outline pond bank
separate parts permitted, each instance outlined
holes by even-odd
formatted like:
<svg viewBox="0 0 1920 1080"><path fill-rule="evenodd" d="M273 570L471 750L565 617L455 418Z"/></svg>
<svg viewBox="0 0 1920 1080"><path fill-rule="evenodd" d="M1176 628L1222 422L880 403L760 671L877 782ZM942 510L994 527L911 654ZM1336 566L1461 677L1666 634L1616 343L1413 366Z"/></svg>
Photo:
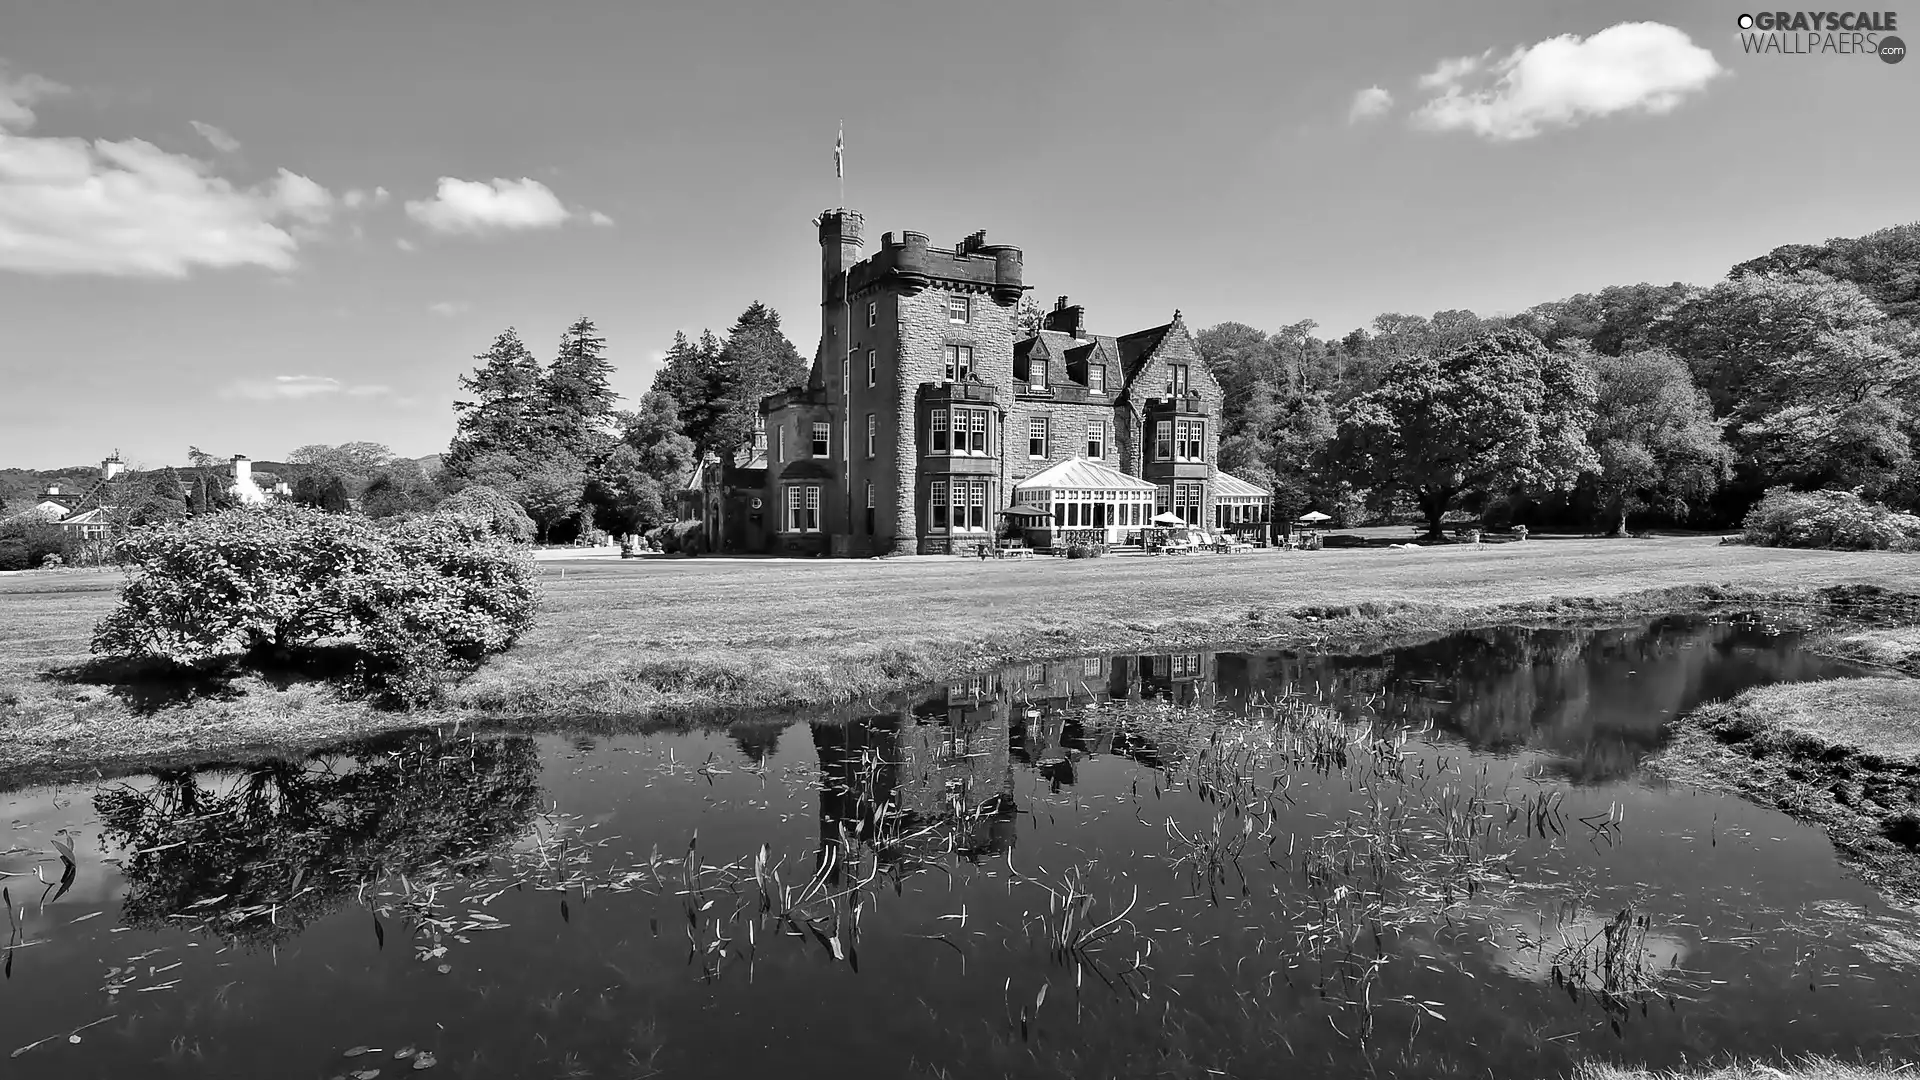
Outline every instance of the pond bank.
<svg viewBox="0 0 1920 1080"><path fill-rule="evenodd" d="M1679 781L1737 792L1827 830L1838 854L1875 887L1910 897L1920 896L1920 679L1862 678L1757 687L1728 701L1709 704L1677 722L1673 744L1648 763L1654 770Z"/></svg>
<svg viewBox="0 0 1920 1080"><path fill-rule="evenodd" d="M1735 1064L1698 1070L1656 1071L1601 1064L1585 1064L1573 1074L1572 1080L1890 1080L1894 1077L1911 1075L1905 1066L1848 1064L1828 1059L1811 1059L1789 1064L1783 1068L1754 1064Z"/></svg>

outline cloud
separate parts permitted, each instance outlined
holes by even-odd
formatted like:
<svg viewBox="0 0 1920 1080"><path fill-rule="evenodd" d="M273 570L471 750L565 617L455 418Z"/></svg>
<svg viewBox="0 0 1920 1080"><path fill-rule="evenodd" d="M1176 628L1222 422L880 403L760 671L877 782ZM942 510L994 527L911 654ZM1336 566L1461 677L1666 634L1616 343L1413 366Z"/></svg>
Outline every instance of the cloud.
<svg viewBox="0 0 1920 1080"><path fill-rule="evenodd" d="M1552 127L1571 127L1590 119L1625 113L1665 114L1727 72L1708 49L1694 44L1685 32L1657 22L1620 23L1583 39L1569 33L1514 50L1507 58L1489 63L1473 56L1447 60L1418 81L1423 88L1439 92L1413 115L1416 125L1439 131L1464 130L1496 142L1530 138ZM1474 75L1482 85L1468 85Z"/></svg>
<svg viewBox="0 0 1920 1080"><path fill-rule="evenodd" d="M470 310L471 304L461 301L440 301L428 305L428 309L431 313L444 317L452 317Z"/></svg>
<svg viewBox="0 0 1920 1080"><path fill-rule="evenodd" d="M1393 101L1392 95L1386 90L1376 85L1357 92L1350 106L1348 117L1349 123L1355 123L1383 115L1392 107Z"/></svg>
<svg viewBox="0 0 1920 1080"><path fill-rule="evenodd" d="M227 154L237 153L242 147L239 140L216 126L193 119L190 124L205 140L219 152Z"/></svg>
<svg viewBox="0 0 1920 1080"><path fill-rule="evenodd" d="M356 210L366 206L379 206L385 204L391 195L385 187L375 187L371 192L357 188L348 190L341 195L341 202L347 209Z"/></svg>
<svg viewBox="0 0 1920 1080"><path fill-rule="evenodd" d="M404 238L397 238L394 245L403 252L411 253L417 250L417 246L410 241Z"/></svg>
<svg viewBox="0 0 1920 1080"><path fill-rule="evenodd" d="M573 216L549 187L533 179L510 180L497 178L488 183L441 176L436 195L431 199L406 202L407 215L436 232L472 234L557 227Z"/></svg>
<svg viewBox="0 0 1920 1080"><path fill-rule="evenodd" d="M616 224L613 218L606 214L596 210L589 213L589 220L591 224L603 227L612 227Z"/></svg>
<svg viewBox="0 0 1920 1080"><path fill-rule="evenodd" d="M375 396L390 393L390 387L376 384L349 385L330 377L303 375L285 375L268 378L248 378L237 380L221 389L220 396L231 399L235 398L262 401L287 400L304 400L328 395L341 394L357 397Z"/></svg>
<svg viewBox="0 0 1920 1080"><path fill-rule="evenodd" d="M282 271L292 269L300 242L331 215L333 195L311 179L283 169L266 184L245 188L215 173L209 165L188 155L171 153L141 139L111 140L31 135L34 102L65 89L33 75L11 77L0 72L0 269L39 274L182 278L197 268L259 266Z"/></svg>

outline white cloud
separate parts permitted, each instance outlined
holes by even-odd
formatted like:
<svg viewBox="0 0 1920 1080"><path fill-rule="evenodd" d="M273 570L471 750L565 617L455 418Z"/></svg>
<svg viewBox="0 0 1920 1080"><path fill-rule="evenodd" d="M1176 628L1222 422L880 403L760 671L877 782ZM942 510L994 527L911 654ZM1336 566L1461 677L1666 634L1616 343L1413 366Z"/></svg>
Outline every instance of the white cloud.
<svg viewBox="0 0 1920 1080"><path fill-rule="evenodd" d="M444 317L452 317L470 310L471 305L461 301L440 301L428 305L428 309L431 313Z"/></svg>
<svg viewBox="0 0 1920 1080"><path fill-rule="evenodd" d="M1350 107L1348 117L1349 123L1355 123L1382 115L1392 107L1393 101L1392 95L1382 87L1374 86L1362 90L1356 93Z"/></svg>
<svg viewBox="0 0 1920 1080"><path fill-rule="evenodd" d="M616 223L610 216L602 212L596 210L589 213L589 221L594 225L604 227L613 227Z"/></svg>
<svg viewBox="0 0 1920 1080"><path fill-rule="evenodd" d="M232 154L237 152L242 148L239 140L216 126L193 119L190 124L208 143L221 153Z"/></svg>
<svg viewBox="0 0 1920 1080"><path fill-rule="evenodd" d="M263 401L286 400L302 400L340 393L357 397L374 396L389 393L390 387L374 384L347 385L335 378L309 375L284 375L267 378L244 378L229 384L220 391L221 397Z"/></svg>
<svg viewBox="0 0 1920 1080"><path fill-rule="evenodd" d="M1583 39L1570 33L1517 49L1504 59L1483 65L1477 57L1446 60L1419 81L1422 87L1440 92L1415 112L1415 123L1434 130L1464 130L1496 142L1526 139L1554 127L1570 127L1587 120L1622 113L1664 114L1676 108L1687 96L1699 92L1726 71L1709 50L1694 44L1685 32L1661 23L1620 23ZM1480 76L1480 86L1469 87L1469 76Z"/></svg>
<svg viewBox="0 0 1920 1080"><path fill-rule="evenodd" d="M341 202L347 209L356 210L364 206L377 206L385 204L390 199L390 193L383 187L375 187L371 192L359 188L349 189L341 195Z"/></svg>
<svg viewBox="0 0 1920 1080"><path fill-rule="evenodd" d="M573 216L550 188L534 179L511 180L496 178L489 183L441 176L435 198L405 203L407 214L436 232L477 234L490 232L557 227Z"/></svg>
<svg viewBox="0 0 1920 1080"><path fill-rule="evenodd" d="M410 241L404 238L397 238L394 245L403 252L411 253L417 250L417 247Z"/></svg>
<svg viewBox="0 0 1920 1080"><path fill-rule="evenodd" d="M29 107L39 100L69 92L69 87L31 73L15 76L6 72L4 64L0 64L0 129L12 127L24 130L34 122L35 115Z"/></svg>
<svg viewBox="0 0 1920 1080"><path fill-rule="evenodd" d="M35 119L31 104L64 88L36 76L8 77L0 73L0 270L56 275L91 274L180 278L197 268L223 268L250 265L288 271L306 229L326 221L333 196L313 180L283 169L270 183L241 187L196 158L166 151L142 139L98 140L28 134Z"/></svg>

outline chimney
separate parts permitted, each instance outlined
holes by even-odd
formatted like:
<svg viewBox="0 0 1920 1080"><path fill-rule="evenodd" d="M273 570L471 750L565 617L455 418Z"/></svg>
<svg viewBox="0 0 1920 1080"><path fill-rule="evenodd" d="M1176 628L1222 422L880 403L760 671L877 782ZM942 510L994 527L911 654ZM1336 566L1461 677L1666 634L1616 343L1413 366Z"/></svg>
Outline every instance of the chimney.
<svg viewBox="0 0 1920 1080"><path fill-rule="evenodd" d="M60 488L58 484L49 484L44 494L51 496L56 496L60 494Z"/></svg>
<svg viewBox="0 0 1920 1080"><path fill-rule="evenodd" d="M102 480L112 480L124 472L124 464L116 453L102 461Z"/></svg>
<svg viewBox="0 0 1920 1080"><path fill-rule="evenodd" d="M956 249L960 255L970 255L982 249L985 245L986 230L979 230L967 236Z"/></svg>
<svg viewBox="0 0 1920 1080"><path fill-rule="evenodd" d="M246 485L251 483L251 462L245 455L234 455L231 462L232 478L236 484Z"/></svg>
<svg viewBox="0 0 1920 1080"><path fill-rule="evenodd" d="M1055 308L1044 317L1043 329L1069 334L1078 340L1086 334L1084 306L1078 305L1068 306L1068 296L1059 296Z"/></svg>

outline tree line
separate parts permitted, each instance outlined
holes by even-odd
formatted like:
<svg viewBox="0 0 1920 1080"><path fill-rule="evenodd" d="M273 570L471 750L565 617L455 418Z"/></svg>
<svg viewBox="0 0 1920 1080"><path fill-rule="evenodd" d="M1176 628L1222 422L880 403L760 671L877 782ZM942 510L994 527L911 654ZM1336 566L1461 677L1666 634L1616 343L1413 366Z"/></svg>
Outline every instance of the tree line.
<svg viewBox="0 0 1920 1080"><path fill-rule="evenodd" d="M1844 489L1901 509L1920 506L1920 239L1920 224L1817 245L1790 245L1736 266L1713 286L1626 284L1535 306L1515 316L1486 318L1462 309L1422 316L1388 313L1342 338L1321 338L1310 320L1267 333L1233 321L1201 330L1197 338L1223 388L1222 468L1273 488L1284 515L1316 506L1351 524L1412 511L1435 532L1449 510L1500 520L1625 532L1631 518L1719 526L1735 520L1769 487Z"/></svg>

